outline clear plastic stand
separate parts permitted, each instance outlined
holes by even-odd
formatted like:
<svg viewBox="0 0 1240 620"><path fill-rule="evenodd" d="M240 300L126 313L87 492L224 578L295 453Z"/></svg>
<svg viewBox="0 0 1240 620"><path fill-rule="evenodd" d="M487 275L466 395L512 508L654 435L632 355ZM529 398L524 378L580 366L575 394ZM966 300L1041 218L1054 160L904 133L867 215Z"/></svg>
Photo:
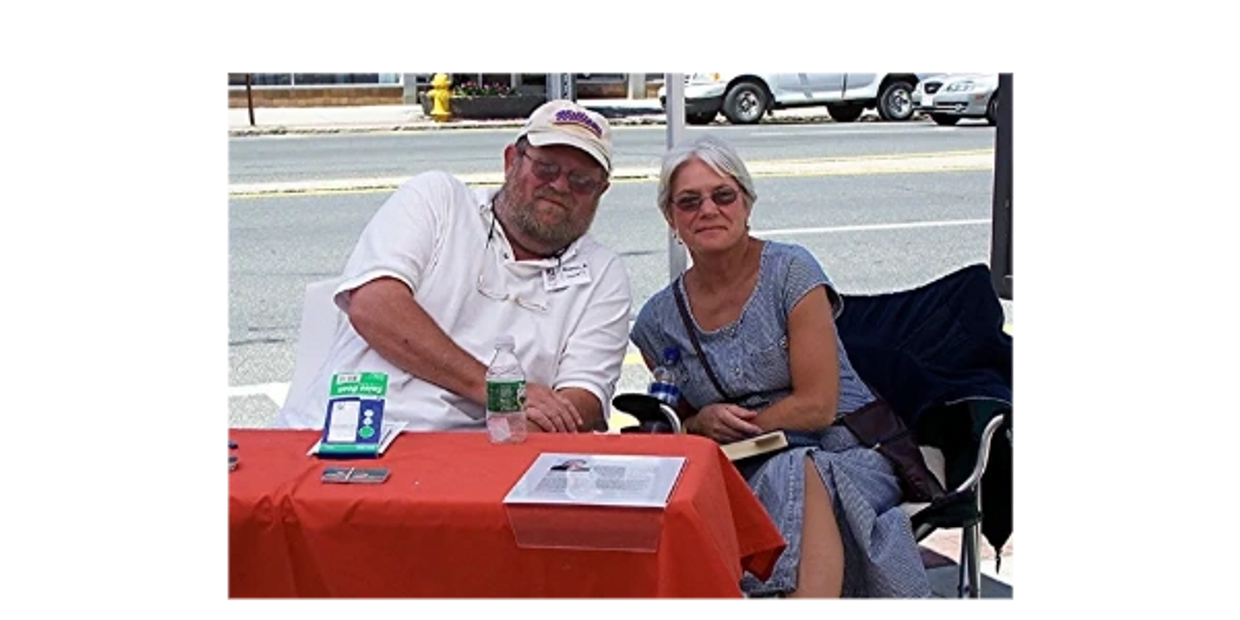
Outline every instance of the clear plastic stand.
<svg viewBox="0 0 1240 620"><path fill-rule="evenodd" d="M664 508L520 504L510 504L505 506L512 531L519 547L530 548L607 550L653 553L657 551L665 512Z"/></svg>

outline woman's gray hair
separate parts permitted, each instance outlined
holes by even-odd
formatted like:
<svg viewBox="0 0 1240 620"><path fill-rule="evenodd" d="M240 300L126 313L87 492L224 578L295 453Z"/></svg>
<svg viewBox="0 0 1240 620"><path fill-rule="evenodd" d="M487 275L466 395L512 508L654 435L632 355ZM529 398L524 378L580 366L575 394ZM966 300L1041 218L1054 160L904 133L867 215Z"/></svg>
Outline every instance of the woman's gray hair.
<svg viewBox="0 0 1240 620"><path fill-rule="evenodd" d="M691 158L699 159L718 174L731 177L738 183L748 207L752 207L757 198L752 179L743 161L730 144L719 138L711 135L704 135L697 138L685 141L669 150L663 157L658 189L658 205L663 214L670 219L672 178L678 169Z"/></svg>

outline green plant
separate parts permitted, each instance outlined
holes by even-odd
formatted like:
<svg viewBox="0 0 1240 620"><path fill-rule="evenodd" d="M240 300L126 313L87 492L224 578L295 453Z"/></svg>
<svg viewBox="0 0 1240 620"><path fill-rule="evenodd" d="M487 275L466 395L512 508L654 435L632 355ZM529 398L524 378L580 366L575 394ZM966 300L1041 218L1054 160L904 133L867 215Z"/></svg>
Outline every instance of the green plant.
<svg viewBox="0 0 1240 620"><path fill-rule="evenodd" d="M466 82L452 86L452 96L487 97L500 97L513 96L518 94L516 90L507 85L498 83L488 84L480 84L473 81L466 81Z"/></svg>

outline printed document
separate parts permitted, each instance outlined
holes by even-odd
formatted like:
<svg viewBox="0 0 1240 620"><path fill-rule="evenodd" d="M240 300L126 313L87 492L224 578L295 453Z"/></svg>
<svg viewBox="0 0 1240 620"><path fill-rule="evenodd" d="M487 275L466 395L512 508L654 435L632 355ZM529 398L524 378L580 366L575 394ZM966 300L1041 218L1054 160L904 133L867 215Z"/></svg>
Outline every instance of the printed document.
<svg viewBox="0 0 1240 620"><path fill-rule="evenodd" d="M622 455L600 455L557 453L541 453L510 491L504 501L510 504L566 504L646 507L665 507L684 466L685 457Z"/></svg>

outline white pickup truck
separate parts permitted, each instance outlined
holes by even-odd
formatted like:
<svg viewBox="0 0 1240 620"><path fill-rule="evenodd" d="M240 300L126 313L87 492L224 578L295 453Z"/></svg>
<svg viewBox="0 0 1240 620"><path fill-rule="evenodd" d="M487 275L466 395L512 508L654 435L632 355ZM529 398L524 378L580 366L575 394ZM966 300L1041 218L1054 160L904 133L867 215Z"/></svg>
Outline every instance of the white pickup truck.
<svg viewBox="0 0 1240 620"><path fill-rule="evenodd" d="M686 122L690 124L708 124L721 112L732 124L751 124L759 121L770 110L824 105L832 119L838 122L854 122L866 108L876 108L882 120L900 121L909 119L914 113L911 96L919 81L936 73L759 73L745 74L693 73L685 77L685 104ZM657 91L660 101L666 109L666 86Z"/></svg>

